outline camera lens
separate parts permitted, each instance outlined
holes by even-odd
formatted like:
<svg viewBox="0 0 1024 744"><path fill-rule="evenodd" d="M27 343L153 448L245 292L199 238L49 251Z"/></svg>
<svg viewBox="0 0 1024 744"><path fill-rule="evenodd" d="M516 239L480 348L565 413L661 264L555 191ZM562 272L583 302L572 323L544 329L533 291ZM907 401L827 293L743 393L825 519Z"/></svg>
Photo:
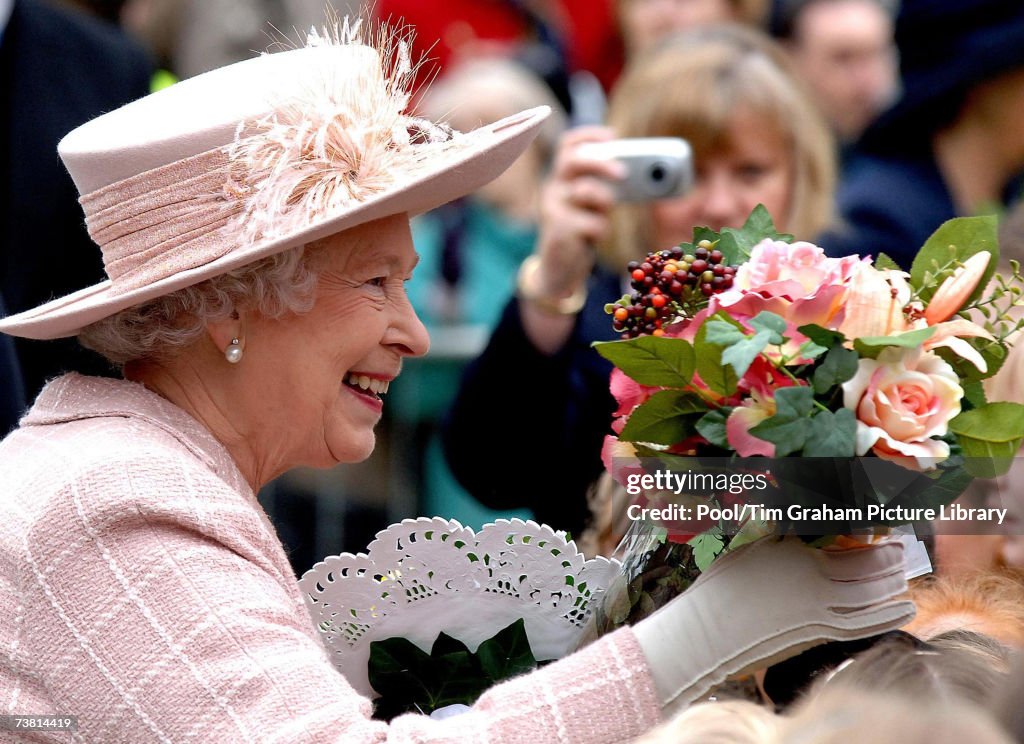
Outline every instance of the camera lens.
<svg viewBox="0 0 1024 744"><path fill-rule="evenodd" d="M651 198L664 198L672 194L677 186L678 176L671 164L664 161L653 161L647 167L646 175L647 179L646 188Z"/></svg>

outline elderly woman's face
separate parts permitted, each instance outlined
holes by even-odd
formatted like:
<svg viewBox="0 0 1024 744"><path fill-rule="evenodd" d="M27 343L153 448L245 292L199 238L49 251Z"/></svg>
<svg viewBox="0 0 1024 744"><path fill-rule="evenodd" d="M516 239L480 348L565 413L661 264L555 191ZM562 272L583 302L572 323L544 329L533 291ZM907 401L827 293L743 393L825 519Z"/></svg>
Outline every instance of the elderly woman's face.
<svg viewBox="0 0 1024 744"><path fill-rule="evenodd" d="M374 427L381 417L383 405L381 394L398 374L404 357L425 354L429 344L427 333L407 299L404 286L417 261L406 214L363 225L319 242L314 248L328 251L317 284L315 304L310 312L275 320L258 316L247 322L243 365L259 379L249 381L257 393L250 404L265 408L258 418L275 422L274 446L287 449L270 457L286 464L322 467L365 459L375 446Z"/></svg>

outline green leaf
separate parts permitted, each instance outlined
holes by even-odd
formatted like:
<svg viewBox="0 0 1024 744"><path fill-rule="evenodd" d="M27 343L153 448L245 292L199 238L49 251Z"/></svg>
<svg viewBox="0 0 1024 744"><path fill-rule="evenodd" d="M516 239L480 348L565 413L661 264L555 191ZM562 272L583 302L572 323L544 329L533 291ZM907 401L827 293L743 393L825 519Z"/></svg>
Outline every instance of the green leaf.
<svg viewBox="0 0 1024 744"><path fill-rule="evenodd" d="M684 440L695 432L696 419L707 410L707 405L695 395L677 390L669 390L656 393L632 412L618 439L624 441L672 445Z"/></svg>
<svg viewBox="0 0 1024 744"><path fill-rule="evenodd" d="M775 444L775 457L783 457L802 449L807 441L810 429L807 419L813 406L813 391L809 386L795 386L777 390L774 397L776 405L776 414L751 428L750 434Z"/></svg>
<svg viewBox="0 0 1024 744"><path fill-rule="evenodd" d="M368 670L369 683L382 699L376 706L378 716L389 719L404 712L419 710L417 706L433 699L438 684L430 656L406 639L397 637L371 643Z"/></svg>
<svg viewBox="0 0 1024 744"><path fill-rule="evenodd" d="M999 261L997 230L998 221L995 215L955 218L944 223L930 236L916 256L910 271L910 283L918 292L923 301L927 303L943 280L952 273L955 267L951 262L956 261L961 263L978 252L989 251L992 255L985 273L968 302L980 296L994 274Z"/></svg>
<svg viewBox="0 0 1024 744"><path fill-rule="evenodd" d="M691 382L695 366L695 355L693 346L684 339L647 336L641 338L607 342L594 342L593 347L604 357L638 383L642 385L664 387L684 387Z"/></svg>
<svg viewBox="0 0 1024 744"><path fill-rule="evenodd" d="M1024 437L1024 405L1011 402L1000 401L987 404L960 414L949 422L949 430L958 435L984 441L997 442L1009 442L1018 440Z"/></svg>
<svg viewBox="0 0 1024 744"><path fill-rule="evenodd" d="M850 409L842 408L835 412L827 411L819 411L810 419L810 431L803 449L803 457L813 457L845 458L855 456L856 426L856 417Z"/></svg>
<svg viewBox="0 0 1024 744"><path fill-rule="evenodd" d="M706 331L706 340L711 343L726 347L746 339L747 335L744 330L729 322L715 319L710 319L705 321Z"/></svg>
<svg viewBox="0 0 1024 744"><path fill-rule="evenodd" d="M993 477L1007 472L1024 439L1024 405L1001 401L986 404L960 414L950 421L949 430L955 434L965 457L965 467L971 474L981 477Z"/></svg>
<svg viewBox="0 0 1024 744"><path fill-rule="evenodd" d="M872 358L876 358L882 349L886 347L918 348L937 331L935 327L927 327L892 336L861 337L854 340L854 347L861 356Z"/></svg>
<svg viewBox="0 0 1024 744"><path fill-rule="evenodd" d="M787 324L784 318L774 313L767 311L761 311L749 321L751 327L758 331L768 331L773 334L770 343L774 345L779 345L785 342L784 334L787 329Z"/></svg>
<svg viewBox="0 0 1024 744"><path fill-rule="evenodd" d="M697 374L708 388L717 394L725 396L732 395L736 390L739 378L729 364L723 362L723 347L706 341L707 328L708 322L705 322L698 331L694 344L696 360L695 365Z"/></svg>
<svg viewBox="0 0 1024 744"><path fill-rule="evenodd" d="M964 391L964 400L968 402L972 408L980 408L988 403L983 384L979 381L965 382L961 385Z"/></svg>
<svg viewBox="0 0 1024 744"><path fill-rule="evenodd" d="M799 356L804 359L815 359L828 351L828 347L818 345L812 341L809 340L802 343L798 349Z"/></svg>
<svg viewBox="0 0 1024 744"><path fill-rule="evenodd" d="M743 227L738 230L728 227L722 229L722 237L728 236L734 240L737 247L739 260L745 260L750 257L751 249L758 243L767 238L789 242L793 240L792 235L778 233L770 214L763 204L758 204L748 217ZM740 261L729 261L735 263Z"/></svg>
<svg viewBox="0 0 1024 744"><path fill-rule="evenodd" d="M874 267L879 270L901 270L901 268L894 259L893 259L884 252L880 252L874 262Z"/></svg>
<svg viewBox="0 0 1024 744"><path fill-rule="evenodd" d="M381 696L375 703L375 716L388 720L405 712L429 713L438 708L457 703L472 705L484 691L495 683L535 668L536 664L521 618L481 644L476 653L471 652L464 643L442 632L437 636L429 655L404 638L397 637L371 643L368 671L370 684Z"/></svg>
<svg viewBox="0 0 1024 744"><path fill-rule="evenodd" d="M837 331L830 330L815 324L807 324L797 328L798 332L805 336L816 344L827 349L837 344L843 345L846 340L845 335Z"/></svg>
<svg viewBox="0 0 1024 744"><path fill-rule="evenodd" d="M948 347L940 347L934 350L938 355L952 367L961 381L969 383L977 382L991 377L997 373L1005 362L1007 354L1006 349L997 342L978 337L972 337L962 339L979 352L986 364L986 371L982 372L970 361L961 356Z"/></svg>
<svg viewBox="0 0 1024 744"><path fill-rule="evenodd" d="M731 449L726 433L726 421L732 410L731 406L710 411L698 420L695 426L697 432L713 445L726 449Z"/></svg>
<svg viewBox="0 0 1024 744"><path fill-rule="evenodd" d="M774 334L772 330L762 330L749 337L744 337L742 341L735 342L725 348L721 355L722 364L730 364L738 378L742 378L754 360L772 341Z"/></svg>
<svg viewBox="0 0 1024 744"><path fill-rule="evenodd" d="M854 377L858 369L858 354L854 351L837 344L830 349L822 362L815 369L812 380L814 391L819 394L824 394L833 387L841 384Z"/></svg>
<svg viewBox="0 0 1024 744"><path fill-rule="evenodd" d="M536 668L537 664L526 634L524 620L520 618L499 632L493 637L482 642L475 653L479 659L481 667L492 684L500 682L530 671Z"/></svg>
<svg viewBox="0 0 1024 744"><path fill-rule="evenodd" d="M701 572L706 571L724 548L724 541L717 527L697 535L687 543L692 546L694 561Z"/></svg>

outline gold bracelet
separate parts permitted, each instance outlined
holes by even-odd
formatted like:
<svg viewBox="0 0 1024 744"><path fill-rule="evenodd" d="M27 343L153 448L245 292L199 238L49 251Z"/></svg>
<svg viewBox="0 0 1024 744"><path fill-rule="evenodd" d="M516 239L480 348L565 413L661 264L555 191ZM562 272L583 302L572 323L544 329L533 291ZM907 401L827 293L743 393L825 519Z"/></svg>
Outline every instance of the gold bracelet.
<svg viewBox="0 0 1024 744"><path fill-rule="evenodd" d="M518 273L517 286L517 294L520 299L530 303L543 312L554 315L576 315L583 307L587 298L587 292L585 284L567 297L559 299L534 291L532 279L540 267L541 260L539 255L534 254L525 259L522 263Z"/></svg>

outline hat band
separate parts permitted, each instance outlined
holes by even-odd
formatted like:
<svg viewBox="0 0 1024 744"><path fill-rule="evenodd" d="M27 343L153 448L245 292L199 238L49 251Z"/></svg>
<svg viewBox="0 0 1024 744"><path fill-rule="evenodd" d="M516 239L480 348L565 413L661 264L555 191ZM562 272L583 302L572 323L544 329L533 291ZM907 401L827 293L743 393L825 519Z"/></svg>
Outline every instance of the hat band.
<svg viewBox="0 0 1024 744"><path fill-rule="evenodd" d="M111 282L111 294L116 296L211 262L231 251L237 242L224 227L244 209L243 189L232 190L229 175L229 157L225 148L217 148L107 185L80 198L90 236L101 248L105 271Z"/></svg>

